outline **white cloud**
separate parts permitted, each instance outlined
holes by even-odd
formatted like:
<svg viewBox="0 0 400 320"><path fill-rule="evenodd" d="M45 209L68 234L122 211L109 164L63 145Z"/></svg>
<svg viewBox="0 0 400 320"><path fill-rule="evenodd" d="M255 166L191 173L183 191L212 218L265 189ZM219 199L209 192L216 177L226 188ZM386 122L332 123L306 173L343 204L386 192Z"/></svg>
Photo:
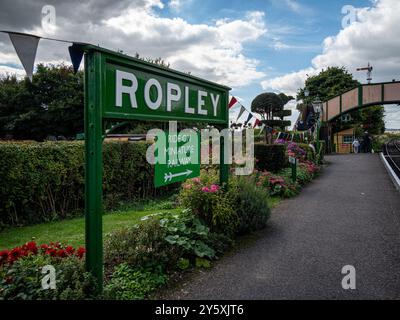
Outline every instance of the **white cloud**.
<svg viewBox="0 0 400 320"><path fill-rule="evenodd" d="M214 25L198 24L190 24L182 18L163 18L150 11L132 9L120 16L109 19L103 22L107 27L122 33L124 37L133 38L138 50L143 54L160 55L167 61L171 63L171 67L202 77L228 85L238 87L247 85L253 81L265 77L264 73L257 70L258 61L244 56L243 52L243 46L246 42L258 40L266 31L262 12L248 12L243 20L231 20L225 19L216 21ZM155 53L160 51L162 47L162 53ZM139 48L143 48L144 52Z"/></svg>
<svg viewBox="0 0 400 320"><path fill-rule="evenodd" d="M171 0L168 5L168 6L174 10L179 11L182 4L182 1L180 0Z"/></svg>
<svg viewBox="0 0 400 320"><path fill-rule="evenodd" d="M318 73L318 70L312 67L306 69L291 73L278 77L269 80L265 80L261 82L261 86L262 86L264 90L272 89L273 91L282 92L295 96L299 88L301 88L304 84L305 79L309 76L312 76Z"/></svg>
<svg viewBox="0 0 400 320"><path fill-rule="evenodd" d="M168 18L160 16L154 8L164 9L164 4L171 6L179 6L183 1L172 1L168 2L157 0L138 0L130 6L99 19L72 21L71 17L57 16L57 33L51 37L91 43L115 50L121 50L130 55L134 55L137 51L141 56L154 58L161 57L170 64L172 68L233 87L245 86L264 77L264 73L258 70L259 61L247 57L244 53L244 48L247 43L257 40L267 32L263 12L255 11L247 12L241 20L222 19L209 24L192 24L180 17ZM37 61L69 61L67 45L41 40L39 46L37 57ZM0 37L1 52L0 57L0 65L14 65L20 63L8 39ZM45 34L41 28L37 26L25 32L41 35Z"/></svg>
<svg viewBox="0 0 400 320"><path fill-rule="evenodd" d="M400 58L399 54L400 50L400 29L398 26L398 16L400 12L400 1L396 0L380 0L375 2L373 7L369 8L362 8L357 11L358 21L340 31L337 35L326 38L323 43L323 52L312 60L309 68L264 81L262 83L263 89L270 89L284 92L292 94L302 87L306 78L306 74L312 75L317 73L324 68L331 66L345 66L360 81L365 82L366 76L364 72L360 73L356 71L356 67L363 67L370 61L374 68L373 75L373 81L390 81L395 78L400 79Z"/></svg>
<svg viewBox="0 0 400 320"><path fill-rule="evenodd" d="M0 66L0 77L6 76L9 75L15 75L18 77L16 78L22 79L25 75L25 71L22 69L12 67L1 65Z"/></svg>

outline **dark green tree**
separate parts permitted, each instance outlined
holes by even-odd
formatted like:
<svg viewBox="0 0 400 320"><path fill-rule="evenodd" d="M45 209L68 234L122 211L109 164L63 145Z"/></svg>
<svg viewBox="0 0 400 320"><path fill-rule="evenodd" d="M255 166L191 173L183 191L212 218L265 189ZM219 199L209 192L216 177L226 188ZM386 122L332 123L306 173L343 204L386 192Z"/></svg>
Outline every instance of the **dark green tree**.
<svg viewBox="0 0 400 320"><path fill-rule="evenodd" d="M328 69L324 70L317 75L309 77L305 82L305 87L298 90L297 100L302 100L306 102L311 102L318 97L323 101L328 100L342 93L347 90L349 90L358 86L359 82L353 78L352 74L347 71L344 67L329 67ZM309 91L309 96L307 99L304 94L306 87Z"/></svg>
<svg viewBox="0 0 400 320"><path fill-rule="evenodd" d="M263 120L273 120L273 114L282 111L285 105L291 100L293 100L293 97L287 96L283 93L279 94L274 93L264 93L259 95L252 101L251 108L252 111L260 114Z"/></svg>
<svg viewBox="0 0 400 320"><path fill-rule="evenodd" d="M79 132L83 132L83 107L84 103L83 82L83 72L74 73L72 67L68 67L64 65L52 65L46 66L39 64L31 82L26 79L18 81L13 77L9 77L3 78L0 82L0 134L3 136L11 136L15 139L25 139L44 140L48 135L61 136L68 138L74 137Z"/></svg>

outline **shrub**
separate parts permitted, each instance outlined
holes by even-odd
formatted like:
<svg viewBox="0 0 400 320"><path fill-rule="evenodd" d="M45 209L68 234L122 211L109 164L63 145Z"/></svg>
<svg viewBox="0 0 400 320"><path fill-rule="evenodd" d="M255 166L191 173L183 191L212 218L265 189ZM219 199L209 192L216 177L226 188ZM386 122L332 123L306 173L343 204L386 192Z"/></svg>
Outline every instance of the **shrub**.
<svg viewBox="0 0 400 320"><path fill-rule="evenodd" d="M316 158L316 154L314 149L309 145L304 143L299 143L298 146L305 151L306 155L305 156L305 160L306 160L310 161L315 162Z"/></svg>
<svg viewBox="0 0 400 320"><path fill-rule="evenodd" d="M143 268L160 268L164 270L175 267L176 262L181 255L181 249L168 243L165 239L168 234L166 229L161 226L159 219L155 216L152 216L132 227L119 230L107 235L105 241L105 264L108 269L125 262L134 269Z"/></svg>
<svg viewBox="0 0 400 320"><path fill-rule="evenodd" d="M273 174L269 172L258 172L256 175L256 185L260 187L264 188L269 196L278 196L284 198L289 198L294 196L299 193L299 186L295 183L292 182L291 175L291 168L285 168L278 173L280 174Z"/></svg>
<svg viewBox="0 0 400 320"><path fill-rule="evenodd" d="M234 207L239 219L239 226L237 232L240 234L244 234L264 228L270 216L270 210L268 204L268 194L261 188L256 186L254 179L242 178L238 178L236 183L234 180L235 186L230 184L229 192L234 200Z"/></svg>
<svg viewBox="0 0 400 320"><path fill-rule="evenodd" d="M269 145L258 143L254 147L255 157L257 160L256 166L257 170L262 171L267 171L276 172L280 170L288 165L288 161L286 157L286 151L284 145Z"/></svg>
<svg viewBox="0 0 400 320"><path fill-rule="evenodd" d="M306 151L297 144L298 143L293 142L289 142L287 146L287 150L288 156L294 157L301 160L304 160L306 156Z"/></svg>
<svg viewBox="0 0 400 320"><path fill-rule="evenodd" d="M0 287L0 299L15 300L36 300L41 299L50 300L63 299L70 300L74 299L78 300L95 298L97 289L95 280L90 273L86 272L83 261L75 256L66 257L65 259L59 259L46 255L32 255L32 254L17 260L12 264L0 266L0 273L2 280ZM56 271L56 289L51 289L43 290L41 281L44 276L41 272L43 267L47 265L53 265Z"/></svg>
<svg viewBox="0 0 400 320"><path fill-rule="evenodd" d="M144 299L157 288L166 283L168 277L163 273L156 273L144 270L136 270L126 263L121 263L116 269L112 276L111 280L104 289L104 298L112 300L140 300Z"/></svg>
<svg viewBox="0 0 400 320"><path fill-rule="evenodd" d="M84 142L47 142L43 143L31 142L0 142L0 227L5 226L31 224L80 215L82 211L84 198ZM176 185L155 189L153 185L153 169L147 162L145 156L148 145L147 143L108 142L104 144L103 153L104 181L103 179L104 202L107 209L113 209L122 201L126 201L147 198L153 196L169 194L171 190L175 190Z"/></svg>
<svg viewBox="0 0 400 320"><path fill-rule="evenodd" d="M238 224L238 217L233 207L232 200L226 192L216 184L209 184L210 176L204 173L201 178L196 178L186 182L181 190L180 197L182 205L186 208L190 209L194 214L205 222L207 226L209 226L212 232L224 234L231 237L235 234Z"/></svg>

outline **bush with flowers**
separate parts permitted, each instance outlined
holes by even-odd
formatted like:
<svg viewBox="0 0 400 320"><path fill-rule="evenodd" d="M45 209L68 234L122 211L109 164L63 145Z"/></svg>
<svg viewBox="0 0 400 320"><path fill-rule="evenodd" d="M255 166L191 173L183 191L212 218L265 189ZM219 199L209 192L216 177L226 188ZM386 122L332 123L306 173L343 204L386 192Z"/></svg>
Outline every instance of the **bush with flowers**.
<svg viewBox="0 0 400 320"><path fill-rule="evenodd" d="M288 156L294 157L300 160L305 160L306 155L306 151L301 148L298 144L294 142L290 142L287 146L287 152Z"/></svg>
<svg viewBox="0 0 400 320"><path fill-rule="evenodd" d="M59 243L52 243L39 246L34 242L29 242L24 245L8 250L2 250L0 253L0 300L5 299L9 300L20 299L29 300L44 299L48 300L59 299L91 299L96 297L96 283L91 274L85 271L83 258L85 253L85 248L80 248L76 249L71 246L63 245ZM43 290L41 282L44 276L41 271L43 267L51 264L55 268L56 274L56 289L52 290Z"/></svg>
<svg viewBox="0 0 400 320"><path fill-rule="evenodd" d="M237 230L238 224L238 217L233 207L233 202L230 196L220 186L215 183L217 175L215 173L207 174L204 171L200 178L195 178L185 183L182 188L180 195L180 200L183 206L189 209L207 225L212 232L226 234L224 235L233 236Z"/></svg>
<svg viewBox="0 0 400 320"><path fill-rule="evenodd" d="M263 172L256 172L255 177L256 185L260 187L264 188L269 196L275 196L285 198L289 198L294 196L299 193L299 186L295 183L292 182L290 175L283 174L287 171L284 169L278 174L273 174L267 171Z"/></svg>

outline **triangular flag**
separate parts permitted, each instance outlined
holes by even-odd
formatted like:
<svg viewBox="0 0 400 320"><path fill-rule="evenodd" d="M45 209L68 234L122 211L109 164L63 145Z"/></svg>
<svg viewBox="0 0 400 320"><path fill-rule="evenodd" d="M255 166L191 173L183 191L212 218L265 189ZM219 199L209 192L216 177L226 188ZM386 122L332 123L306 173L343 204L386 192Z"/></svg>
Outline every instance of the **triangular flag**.
<svg viewBox="0 0 400 320"><path fill-rule="evenodd" d="M77 45L73 44L72 46L68 47L68 48L70 55L71 61L73 65L74 73L76 73L79 69L83 56L84 52L79 45Z"/></svg>
<svg viewBox="0 0 400 320"><path fill-rule="evenodd" d="M230 109L238 102L236 98L234 97L233 96L229 104L229 109Z"/></svg>
<svg viewBox="0 0 400 320"><path fill-rule="evenodd" d="M16 52L22 64L29 79L32 81L33 72L35 59L39 40L41 38L33 35L22 34L11 32L7 32L13 45Z"/></svg>
<svg viewBox="0 0 400 320"><path fill-rule="evenodd" d="M259 135L260 137L266 127L266 125L264 124L262 124L258 137Z"/></svg>
<svg viewBox="0 0 400 320"><path fill-rule="evenodd" d="M247 125L249 121L253 118L253 116L250 112L247 121L246 119L245 125Z"/></svg>
<svg viewBox="0 0 400 320"><path fill-rule="evenodd" d="M242 104L241 107L241 108L238 116L236 121L240 120L239 119L246 110Z"/></svg>
<svg viewBox="0 0 400 320"><path fill-rule="evenodd" d="M262 123L261 122L259 119L256 119L255 123L254 124L254 128L255 128Z"/></svg>

